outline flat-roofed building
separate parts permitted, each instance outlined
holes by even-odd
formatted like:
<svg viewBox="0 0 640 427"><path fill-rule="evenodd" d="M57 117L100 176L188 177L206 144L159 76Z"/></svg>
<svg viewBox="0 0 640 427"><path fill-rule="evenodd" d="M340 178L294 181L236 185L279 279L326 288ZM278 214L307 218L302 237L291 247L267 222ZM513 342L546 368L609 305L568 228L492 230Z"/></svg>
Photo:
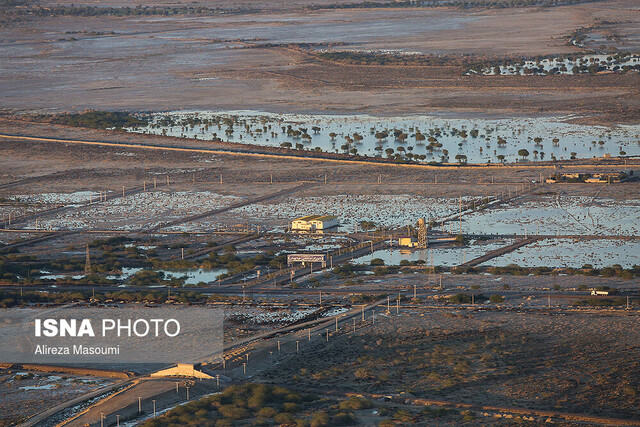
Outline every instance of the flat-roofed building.
<svg viewBox="0 0 640 427"><path fill-rule="evenodd" d="M310 215L292 220L291 229L294 231L304 231L308 232L323 231L338 226L338 217L331 215Z"/></svg>

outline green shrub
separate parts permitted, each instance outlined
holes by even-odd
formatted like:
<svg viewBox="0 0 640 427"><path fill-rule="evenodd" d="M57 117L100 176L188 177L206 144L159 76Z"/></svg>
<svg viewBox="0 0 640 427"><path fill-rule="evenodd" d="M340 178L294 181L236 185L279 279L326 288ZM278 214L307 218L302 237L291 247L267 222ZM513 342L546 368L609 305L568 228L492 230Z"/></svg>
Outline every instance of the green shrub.
<svg viewBox="0 0 640 427"><path fill-rule="evenodd" d="M312 415L310 426L313 427L325 427L330 425L330 419L327 413L325 412L317 412Z"/></svg>
<svg viewBox="0 0 640 427"><path fill-rule="evenodd" d="M500 295L494 294L495 295L491 295L490 299L489 299L491 303L501 303L505 301L505 299L504 297Z"/></svg>
<svg viewBox="0 0 640 427"><path fill-rule="evenodd" d="M271 418L273 418L278 412L275 408L269 407L262 407L257 411L256 415L260 417Z"/></svg>
<svg viewBox="0 0 640 427"><path fill-rule="evenodd" d="M340 426L345 425L353 425L357 422L356 421L351 413L342 412L337 414L333 417L333 420L332 425Z"/></svg>
<svg viewBox="0 0 640 427"><path fill-rule="evenodd" d="M289 413L277 413L273 418L276 423L281 424L290 424L295 423L295 418Z"/></svg>
<svg viewBox="0 0 640 427"><path fill-rule="evenodd" d="M368 409L373 407L373 403L369 399L357 397L350 397L349 399L344 401L340 402L339 407L340 410L355 410Z"/></svg>

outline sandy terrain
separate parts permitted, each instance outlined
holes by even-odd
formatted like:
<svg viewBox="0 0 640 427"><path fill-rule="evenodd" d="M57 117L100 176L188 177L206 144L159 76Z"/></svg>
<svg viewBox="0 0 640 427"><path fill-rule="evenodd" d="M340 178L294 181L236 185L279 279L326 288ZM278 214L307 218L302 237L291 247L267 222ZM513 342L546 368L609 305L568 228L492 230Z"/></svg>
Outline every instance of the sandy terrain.
<svg viewBox="0 0 640 427"><path fill-rule="evenodd" d="M309 53L284 47L267 47L263 44L320 43L326 46L339 42L333 49L362 50L397 50L438 55L464 55L473 58L526 56L585 52L577 47L565 45L574 29L594 27L594 31L620 33L620 48L628 48L636 43L633 34L640 18L636 3L626 0L610 0L567 7L461 11L445 8L332 10L205 17L197 16L126 18L65 17L31 18L6 25L0 37L0 57L5 65L0 70L1 107L18 109L81 110L85 108L151 110L188 109L255 109L277 112L324 112L421 113L448 110L460 112L579 112L610 115L604 120L617 121L636 118L638 74L539 77L465 76L463 67L386 67L338 65L319 60Z"/></svg>
<svg viewBox="0 0 640 427"><path fill-rule="evenodd" d="M90 391L111 384L112 380L104 378L71 376L66 374L55 375L8 370L2 370L0 374L0 383L3 391L0 406L0 425L10 425L23 417L32 415L41 411L53 404L60 403ZM21 408L18 413L15 408Z"/></svg>
<svg viewBox="0 0 640 427"><path fill-rule="evenodd" d="M419 397L460 402L526 407L625 418L637 418L636 396L637 376L633 374L620 377L612 383L610 379L623 369L626 373L635 363L634 352L637 329L632 327L637 315L607 313L597 314L535 311L512 313L487 311L403 309L399 315L386 316L381 310L375 325L358 332L332 336L327 344L302 341L301 357L281 358L277 366L270 370L267 356L261 368L268 372L256 374L268 381L282 384L294 381L297 386L388 394L407 393ZM615 367L605 363L611 353L617 354ZM291 355L291 345L288 341L283 344ZM351 326L347 323L344 327L347 332Z"/></svg>

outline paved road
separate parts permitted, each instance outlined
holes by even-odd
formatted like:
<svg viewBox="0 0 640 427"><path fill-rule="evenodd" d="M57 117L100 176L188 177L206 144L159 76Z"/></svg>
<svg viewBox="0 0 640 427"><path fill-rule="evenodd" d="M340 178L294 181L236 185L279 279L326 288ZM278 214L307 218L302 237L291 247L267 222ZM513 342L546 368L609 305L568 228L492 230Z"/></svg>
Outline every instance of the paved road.
<svg viewBox="0 0 640 427"><path fill-rule="evenodd" d="M417 168L426 170L469 169L480 169L485 170L518 168L554 169L558 162L550 163L540 162L498 164L455 164L433 165L421 163L398 163L372 158L333 158L321 153L296 153L294 149L287 152L269 151L267 147L261 147L243 144L239 142L233 143L242 148L235 149L229 148L206 149L208 148L188 147L186 143L180 146L139 143L125 143L110 141L95 141L60 139L25 135L5 134L0 134L0 138L7 140L22 140L46 143L54 143L140 149L228 155L283 159L315 161L351 164L361 164L371 166L386 166L396 168ZM607 162L581 163L577 161L575 166L569 161L564 161L564 168L612 168L625 165L623 161L612 159Z"/></svg>
<svg viewBox="0 0 640 427"><path fill-rule="evenodd" d="M542 239L542 237L538 236L535 236L524 239L522 239L511 244L497 249L489 252L481 256L466 262L460 265L462 267L469 267L478 265L492 259L503 255L509 253L522 247Z"/></svg>

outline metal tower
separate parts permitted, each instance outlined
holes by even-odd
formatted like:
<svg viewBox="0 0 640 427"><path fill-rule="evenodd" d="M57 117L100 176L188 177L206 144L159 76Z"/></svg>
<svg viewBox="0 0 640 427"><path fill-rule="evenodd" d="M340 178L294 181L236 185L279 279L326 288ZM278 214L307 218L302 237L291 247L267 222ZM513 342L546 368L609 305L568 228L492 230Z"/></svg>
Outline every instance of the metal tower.
<svg viewBox="0 0 640 427"><path fill-rule="evenodd" d="M85 270L84 272L86 276L92 274L91 264L90 259L89 246L87 243L86 248L86 253Z"/></svg>
<svg viewBox="0 0 640 427"><path fill-rule="evenodd" d="M424 218L420 218L418 221L418 242L417 247L420 248L427 248L428 244L427 235L427 226L426 222Z"/></svg>

